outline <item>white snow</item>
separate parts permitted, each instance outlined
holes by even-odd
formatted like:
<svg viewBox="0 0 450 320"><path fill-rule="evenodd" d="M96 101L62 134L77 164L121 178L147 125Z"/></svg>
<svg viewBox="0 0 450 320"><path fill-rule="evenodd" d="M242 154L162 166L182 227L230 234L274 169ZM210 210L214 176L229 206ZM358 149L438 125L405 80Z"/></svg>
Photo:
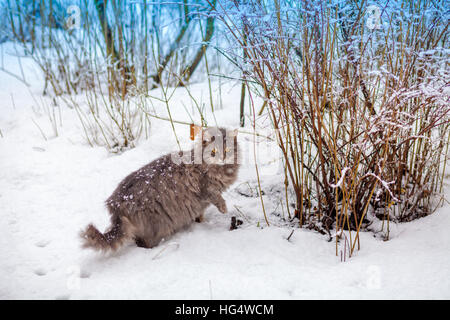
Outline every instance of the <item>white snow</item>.
<svg viewBox="0 0 450 320"><path fill-rule="evenodd" d="M391 224L391 240L383 242L368 232L361 234L361 250L343 263L335 254L335 242L316 232L296 228L289 240L293 228L272 213L287 216L282 210L284 194L280 193L279 202L264 196L270 227L266 226L257 191L253 189L256 176L252 158L252 148L240 172L239 181L224 195L230 212L225 216L214 207L208 208L205 222L193 225L152 249L144 249L131 245L113 254L106 255L80 248L79 231L92 221L102 231L109 225L109 218L104 202L125 175L165 153L176 150L177 145L168 122L153 118L149 140L141 139L136 147L119 155L110 154L104 147L90 147L84 140L78 118L73 111L61 106L62 122L56 138L46 112L38 107L42 83L31 61L22 59L27 81L32 84L30 91L16 79L4 73L0 73L0 170L0 299L259 299L357 298L400 299L450 299L450 206L446 205L430 216L409 223ZM260 154L262 190L283 190L276 152ZM218 124L235 128L238 124L239 87L228 86L223 92L224 109L216 111ZM184 121L185 109L178 103L190 101L181 89L170 102L174 117ZM189 126L176 125L177 135L184 146L189 146ZM192 92L207 101L207 85L199 84L192 87ZM245 222L238 230L228 231L232 214ZM20 73L16 59L9 56L7 65L11 72ZM240 133L239 141L243 144L252 136ZM248 197L237 192L248 187Z"/></svg>

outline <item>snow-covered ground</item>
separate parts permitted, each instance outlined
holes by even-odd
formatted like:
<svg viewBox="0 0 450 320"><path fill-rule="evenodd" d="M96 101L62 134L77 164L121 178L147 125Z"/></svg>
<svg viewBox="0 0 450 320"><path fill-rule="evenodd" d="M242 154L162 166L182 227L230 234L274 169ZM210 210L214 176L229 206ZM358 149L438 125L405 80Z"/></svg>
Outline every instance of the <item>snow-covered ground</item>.
<svg viewBox="0 0 450 320"><path fill-rule="evenodd" d="M0 73L0 299L117 299L296 299L315 298L446 299L450 298L450 206L446 205L430 216L410 223L392 225L391 241L383 242L368 232L361 235L361 250L345 262L335 255L335 241L327 242L328 237L281 222L283 194L275 201L276 190L283 190L282 182L277 175L277 152L264 152L260 160L261 180L270 227L266 225L259 198L249 188L255 186L256 176L252 160L243 162L238 182L224 195L230 212L224 216L214 207L208 208L205 222L193 225L152 249L143 249L130 245L115 253L106 255L81 249L78 232L92 221L102 230L110 224L104 201L127 174L163 154L175 150L177 146L168 122L152 118L151 136L148 140L142 139L135 148L118 155L108 153L105 148L88 146L81 133L81 126L74 110L61 106L62 124L55 138L47 113L39 105L42 86L37 71L29 60L22 59L23 67L31 86L30 90L10 75ZM227 84L222 91L225 107L215 113L218 125L238 127L239 88ZM174 118L187 121L181 101L188 104L187 94L180 89L171 101ZM176 130L183 146L189 146L188 126L177 125ZM193 86L192 93L207 101L208 89L206 84ZM230 216L236 216L244 221L241 228L229 232ZM11 71L20 74L18 60L9 57L5 66ZM241 133L239 142L245 146L251 136Z"/></svg>

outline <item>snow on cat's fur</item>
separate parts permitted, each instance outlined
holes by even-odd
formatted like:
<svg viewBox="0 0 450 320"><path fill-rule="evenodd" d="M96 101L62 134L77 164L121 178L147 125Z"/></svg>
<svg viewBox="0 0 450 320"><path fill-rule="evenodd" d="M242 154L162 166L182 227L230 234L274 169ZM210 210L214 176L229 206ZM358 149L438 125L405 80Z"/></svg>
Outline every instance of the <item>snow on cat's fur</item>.
<svg viewBox="0 0 450 320"><path fill-rule="evenodd" d="M231 131L221 128L209 128L201 131L201 139L193 148L182 156L178 153L167 154L155 160L127 176L118 186L111 196L105 201L111 217L111 226L107 232L101 233L96 227L91 224L80 234L83 240L83 247L99 250L115 250L129 240L134 240L138 246L148 248L156 246L159 242L195 221L202 221L205 209L211 204L215 205L223 214L227 212L226 204L221 194L237 179L238 165L237 131Z"/></svg>

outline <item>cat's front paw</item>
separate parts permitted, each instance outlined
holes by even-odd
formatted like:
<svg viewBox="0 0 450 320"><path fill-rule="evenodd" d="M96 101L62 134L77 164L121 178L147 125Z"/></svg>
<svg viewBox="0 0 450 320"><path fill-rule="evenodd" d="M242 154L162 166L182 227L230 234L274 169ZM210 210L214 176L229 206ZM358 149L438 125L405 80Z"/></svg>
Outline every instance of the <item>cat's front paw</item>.
<svg viewBox="0 0 450 320"><path fill-rule="evenodd" d="M223 201L222 203L221 201L217 207L220 212L224 214L227 213L227 207L225 202Z"/></svg>

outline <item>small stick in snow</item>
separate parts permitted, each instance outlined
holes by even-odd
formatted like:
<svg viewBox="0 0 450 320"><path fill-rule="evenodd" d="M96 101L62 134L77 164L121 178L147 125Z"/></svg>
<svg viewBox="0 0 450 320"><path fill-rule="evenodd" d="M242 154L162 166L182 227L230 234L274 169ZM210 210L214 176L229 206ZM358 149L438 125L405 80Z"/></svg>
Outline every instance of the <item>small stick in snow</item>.
<svg viewBox="0 0 450 320"><path fill-rule="evenodd" d="M171 246L175 246L176 247L175 250L179 248L179 243L173 242L167 245L156 254L152 259L153 260L155 260L160 257L163 252L169 247Z"/></svg>
<svg viewBox="0 0 450 320"><path fill-rule="evenodd" d="M290 241L290 239L293 234L295 230L293 229L289 236L288 235L287 241Z"/></svg>
<svg viewBox="0 0 450 320"><path fill-rule="evenodd" d="M210 300L213 300L212 289L211 279L210 281L209 279L209 286L210 296Z"/></svg>

